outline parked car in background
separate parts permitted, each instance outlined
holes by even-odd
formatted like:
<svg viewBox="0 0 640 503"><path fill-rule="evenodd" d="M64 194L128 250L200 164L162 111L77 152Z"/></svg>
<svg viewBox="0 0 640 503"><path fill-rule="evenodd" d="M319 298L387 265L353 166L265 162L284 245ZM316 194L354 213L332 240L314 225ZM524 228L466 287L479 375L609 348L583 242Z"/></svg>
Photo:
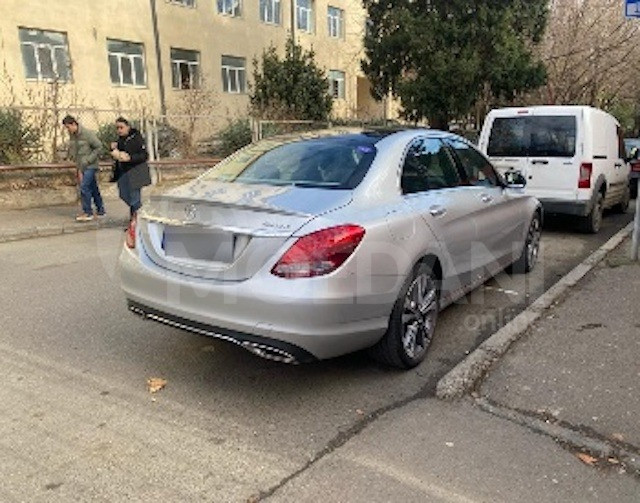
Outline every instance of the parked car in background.
<svg viewBox="0 0 640 503"><path fill-rule="evenodd" d="M542 221L540 202L523 193L523 179L507 186L484 155L459 136L431 130L384 131L354 131L317 133L266 140L248 146L191 183L153 198L130 226L120 259L121 280L130 310L146 318L189 331L230 341L262 357L293 363L333 357L366 348L381 361L404 369L422 362L434 334L439 311L509 265L516 271L529 272L537 263Z"/></svg>
<svg viewBox="0 0 640 503"><path fill-rule="evenodd" d="M627 211L630 195L628 179L629 169L619 124L613 116L601 110L585 106L541 106L534 107L497 109L490 112L485 120L479 142L480 148L502 174L512 171L520 172L527 180L526 193L535 196L541 201L545 212L574 215L580 218L582 228L587 232L596 233L601 229L603 210L609 207L621 212Z"/></svg>
<svg viewBox="0 0 640 503"><path fill-rule="evenodd" d="M624 141L627 159L629 160L630 168L629 182L630 188L630 194L632 199L637 199L638 182L640 179L640 138L626 138Z"/></svg>

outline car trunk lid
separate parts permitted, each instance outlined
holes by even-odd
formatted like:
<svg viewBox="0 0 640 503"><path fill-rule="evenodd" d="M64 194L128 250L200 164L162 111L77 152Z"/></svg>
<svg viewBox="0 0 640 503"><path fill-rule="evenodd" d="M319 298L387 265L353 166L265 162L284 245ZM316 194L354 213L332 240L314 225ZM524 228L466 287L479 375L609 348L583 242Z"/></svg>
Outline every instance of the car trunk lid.
<svg viewBox="0 0 640 503"><path fill-rule="evenodd" d="M278 261L276 254L287 240L305 224L319 215L348 204L351 199L351 191L287 186L271 186L199 180L161 196L155 196L140 214L139 223L142 240L147 253L156 264L171 271L195 277L228 281L240 281L251 277L269 261Z"/></svg>

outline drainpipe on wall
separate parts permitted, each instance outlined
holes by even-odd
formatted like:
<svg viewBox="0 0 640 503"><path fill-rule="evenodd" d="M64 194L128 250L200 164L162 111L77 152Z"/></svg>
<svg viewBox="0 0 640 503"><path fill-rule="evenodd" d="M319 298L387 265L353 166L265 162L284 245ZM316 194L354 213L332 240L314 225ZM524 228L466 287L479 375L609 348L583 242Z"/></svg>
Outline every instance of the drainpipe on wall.
<svg viewBox="0 0 640 503"><path fill-rule="evenodd" d="M290 17L291 25L291 37L294 44L295 44L295 13L296 15L295 8L295 4L296 0L290 0L290 9L291 13Z"/></svg>
<svg viewBox="0 0 640 503"><path fill-rule="evenodd" d="M150 0L151 13L155 48L155 52L157 64L160 103L161 115L166 115L166 106L164 82L161 54L160 43L160 39L156 6L156 0Z"/></svg>

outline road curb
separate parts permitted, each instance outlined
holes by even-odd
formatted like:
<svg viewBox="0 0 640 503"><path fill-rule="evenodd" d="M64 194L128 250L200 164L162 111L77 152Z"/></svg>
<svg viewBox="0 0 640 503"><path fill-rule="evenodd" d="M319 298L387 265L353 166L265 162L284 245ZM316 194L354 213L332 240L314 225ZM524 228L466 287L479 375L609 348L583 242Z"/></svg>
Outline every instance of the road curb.
<svg viewBox="0 0 640 503"><path fill-rule="evenodd" d="M441 399L450 399L459 398L473 389L478 381L482 378L496 360L506 353L509 348L562 294L575 285L613 250L623 242L633 231L633 222L622 229L557 282L516 317L492 335L455 367L441 378L436 385L436 396Z"/></svg>
<svg viewBox="0 0 640 503"><path fill-rule="evenodd" d="M54 225L28 228L28 229L11 230L0 233L0 243L4 243L30 239L91 231L95 230L122 227L127 225L128 219L116 219L84 223L72 223L61 225Z"/></svg>

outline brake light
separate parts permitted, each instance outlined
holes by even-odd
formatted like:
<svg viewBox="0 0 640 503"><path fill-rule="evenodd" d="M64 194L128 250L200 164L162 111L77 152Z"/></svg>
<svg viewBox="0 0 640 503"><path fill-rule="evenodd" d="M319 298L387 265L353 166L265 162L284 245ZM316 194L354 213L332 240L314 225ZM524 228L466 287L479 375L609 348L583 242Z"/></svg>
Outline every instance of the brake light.
<svg viewBox="0 0 640 503"><path fill-rule="evenodd" d="M631 167L631 171L633 171L640 172L640 162L632 162L630 163Z"/></svg>
<svg viewBox="0 0 640 503"><path fill-rule="evenodd" d="M127 230L126 229L125 242L126 246L131 249L134 249L136 245L136 219L135 217L130 220Z"/></svg>
<svg viewBox="0 0 640 503"><path fill-rule="evenodd" d="M342 225L314 232L300 238L289 248L272 269L271 273L277 276L285 278L307 278L325 275L339 268L354 252L364 236L365 229L357 225Z"/></svg>
<svg viewBox="0 0 640 503"><path fill-rule="evenodd" d="M591 188L591 177L593 169L593 163L582 163L580 166L580 171L578 183L578 189L587 189Z"/></svg>

